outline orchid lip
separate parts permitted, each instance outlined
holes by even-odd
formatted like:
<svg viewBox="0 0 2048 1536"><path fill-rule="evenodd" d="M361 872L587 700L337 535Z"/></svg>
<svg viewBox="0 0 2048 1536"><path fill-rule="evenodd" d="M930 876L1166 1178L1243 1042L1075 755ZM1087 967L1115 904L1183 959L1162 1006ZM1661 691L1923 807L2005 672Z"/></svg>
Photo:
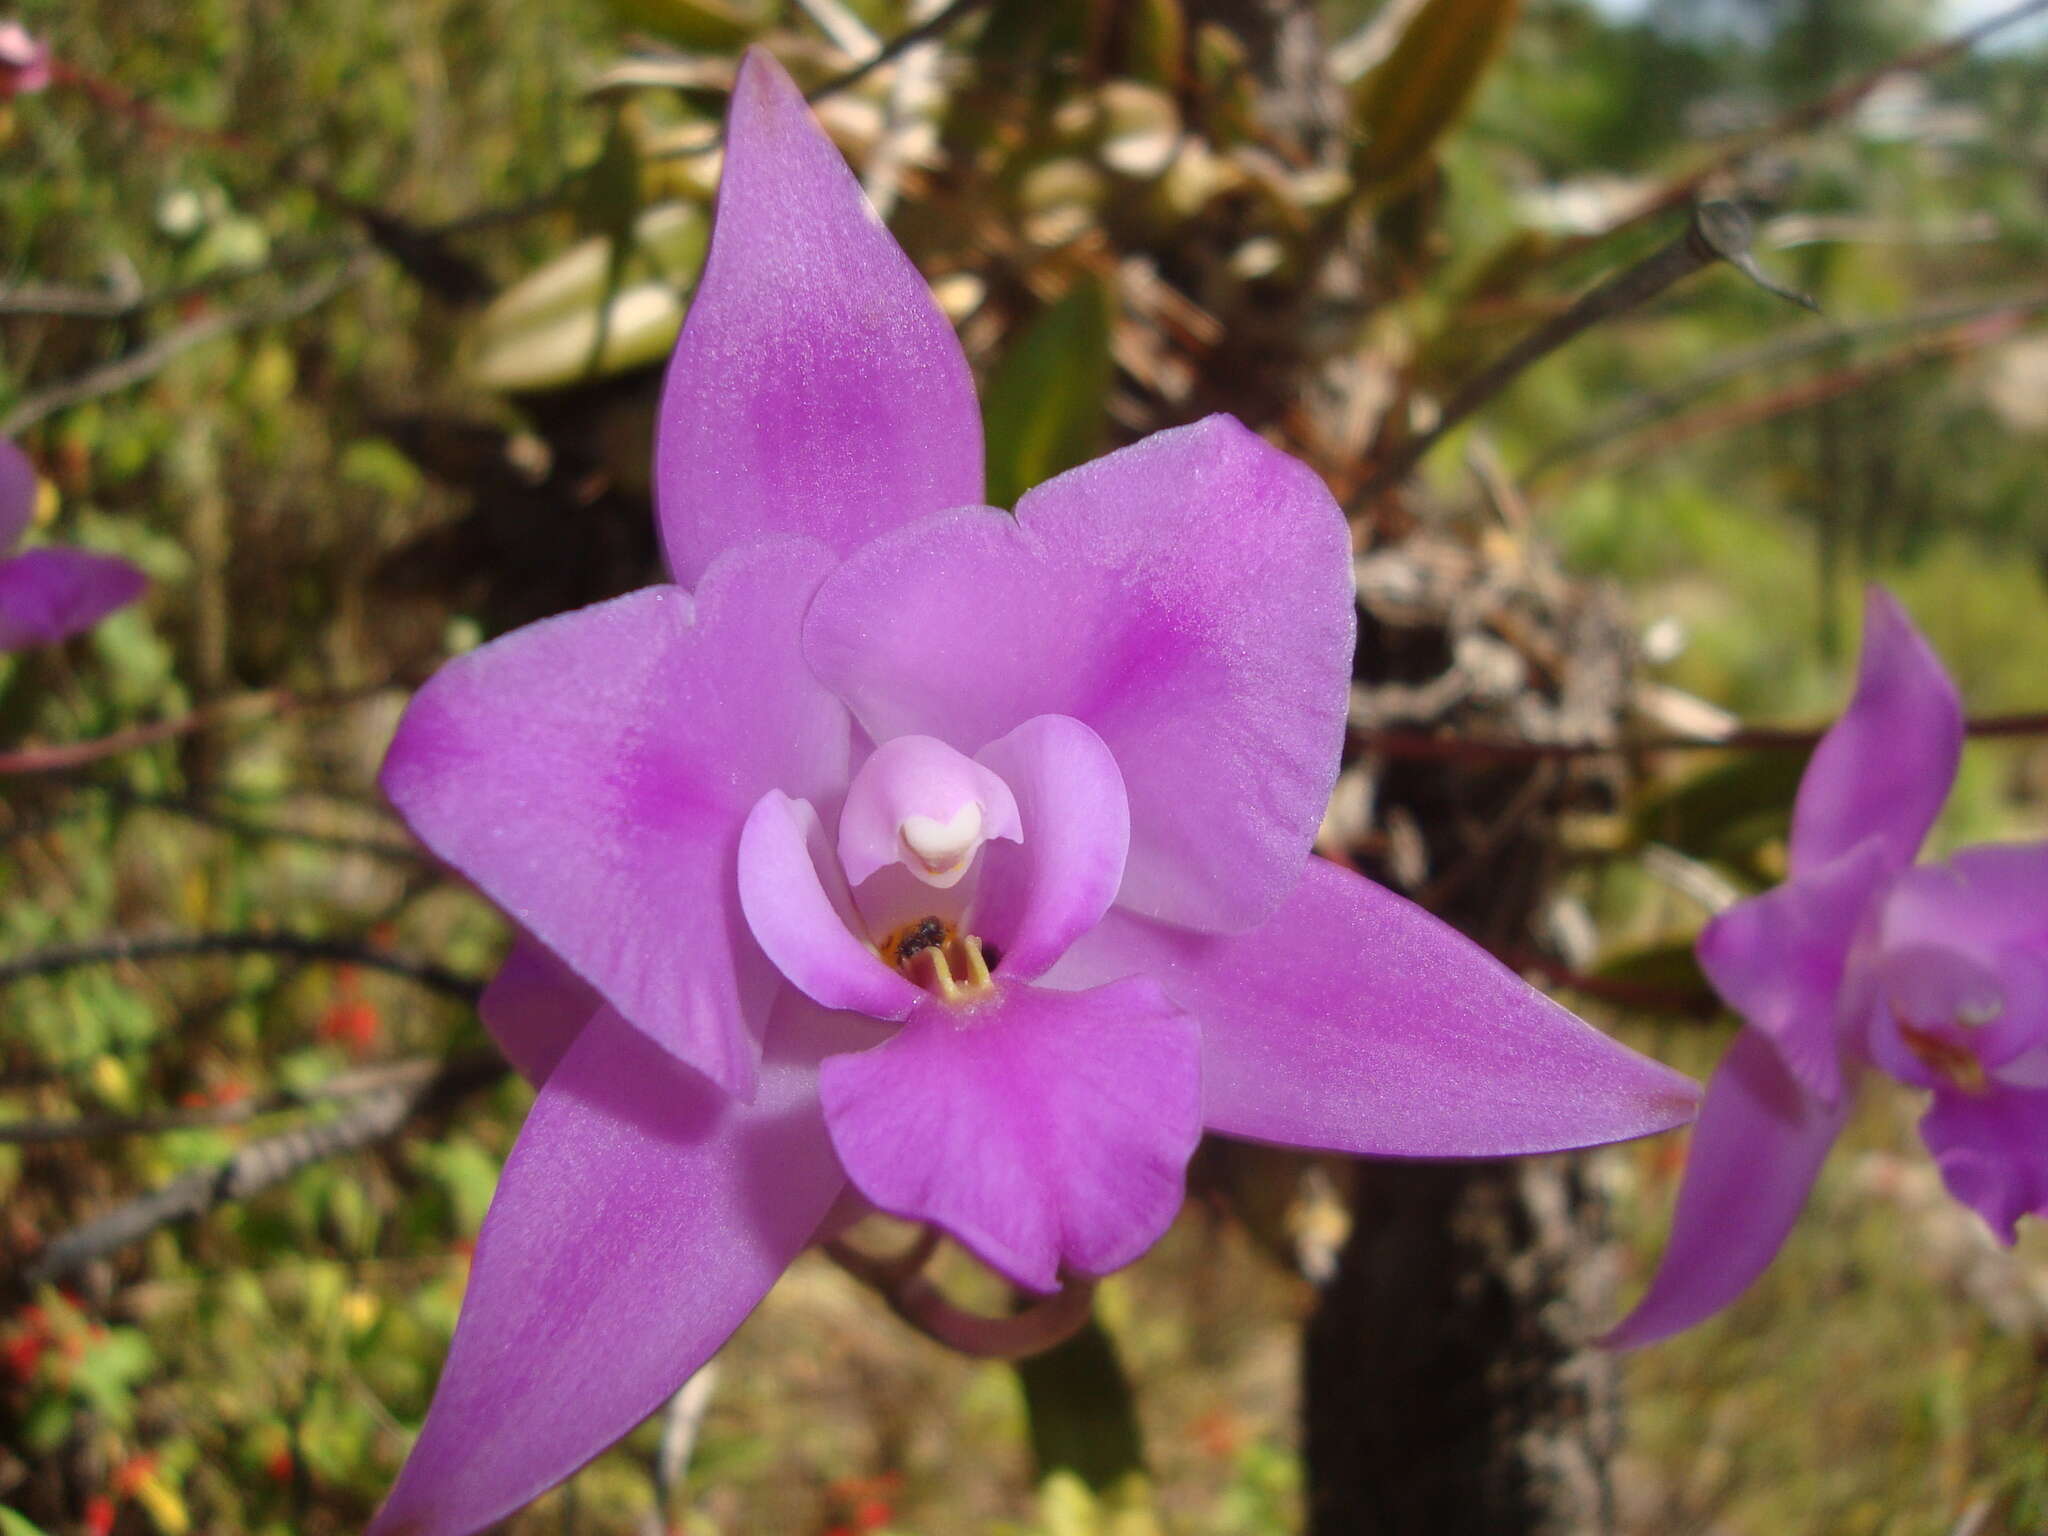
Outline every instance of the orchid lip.
<svg viewBox="0 0 2048 1536"><path fill-rule="evenodd" d="M1986 1070L1974 1051L1967 1047L1945 1039L1933 1032L1902 1022L1899 1026L1901 1038L1916 1058L1931 1071L1966 1093L1983 1094L1989 1086Z"/></svg>

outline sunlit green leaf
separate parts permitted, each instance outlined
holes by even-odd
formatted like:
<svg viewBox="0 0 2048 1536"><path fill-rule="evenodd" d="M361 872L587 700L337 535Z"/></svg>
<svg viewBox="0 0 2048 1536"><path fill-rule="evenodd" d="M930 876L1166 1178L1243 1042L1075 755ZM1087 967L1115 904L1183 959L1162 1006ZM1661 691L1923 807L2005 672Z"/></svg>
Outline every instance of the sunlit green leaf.
<svg viewBox="0 0 2048 1536"><path fill-rule="evenodd" d="M1520 0L1428 0L1412 19L1387 57L1361 80L1355 90L1356 125L1361 137L1355 168L1361 183L1391 188L1405 185L1431 163L1438 142L1466 111L1482 78L1501 50L1519 10Z"/></svg>
<svg viewBox="0 0 2048 1536"><path fill-rule="evenodd" d="M755 0L605 0L621 27L650 32L682 47L710 52L730 50L744 45L769 22L769 8Z"/></svg>
<svg viewBox="0 0 2048 1536"><path fill-rule="evenodd" d="M983 395L988 445L988 491L993 504L1010 507L1024 490L1091 457L1100 445L1105 423L1105 403L1112 376L1110 345L1114 299L1106 282L1088 277L1044 313L1019 338L995 370Z"/></svg>

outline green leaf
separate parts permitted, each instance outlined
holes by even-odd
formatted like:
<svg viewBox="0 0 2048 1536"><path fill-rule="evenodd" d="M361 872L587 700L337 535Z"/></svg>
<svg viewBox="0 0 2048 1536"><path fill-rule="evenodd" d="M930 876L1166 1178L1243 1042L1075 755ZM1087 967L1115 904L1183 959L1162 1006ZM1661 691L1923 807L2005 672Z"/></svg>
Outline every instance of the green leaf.
<svg viewBox="0 0 2048 1536"><path fill-rule="evenodd" d="M1766 850L1786 837L1792 805L1808 754L1795 751L1769 751L1743 755L1644 799L1632 818L1636 841L1665 843L1693 857L1714 860L1747 874L1756 884L1770 883L1780 873L1761 862Z"/></svg>
<svg viewBox="0 0 2048 1536"><path fill-rule="evenodd" d="M1025 490L1092 457L1102 441L1106 400L1112 377L1110 346L1115 301L1106 282L1090 276L1037 318L1016 340L993 373L983 394L988 447L987 490L992 504L1011 507Z"/></svg>
<svg viewBox="0 0 2048 1536"><path fill-rule="evenodd" d="M607 0L608 8L622 28L647 31L687 49L714 52L732 51L744 46L768 24L768 9L764 4L729 0Z"/></svg>
<svg viewBox="0 0 2048 1536"><path fill-rule="evenodd" d="M45 1536L44 1532L37 1526L13 1510L0 1505L0 1536Z"/></svg>
<svg viewBox="0 0 2048 1536"><path fill-rule="evenodd" d="M1439 140L1465 113L1483 76L1499 54L1519 10L1520 0L1429 0L1412 19L1387 57L1364 77L1354 89L1357 128L1363 138L1353 166L1360 184L1392 192L1406 186L1431 165Z"/></svg>
<svg viewBox="0 0 2048 1536"><path fill-rule="evenodd" d="M1692 941L1662 943L1620 953L1601 961L1593 975L1617 988L1613 1000L1646 1012L1692 1016L1716 1011L1719 1001L1699 966Z"/></svg>
<svg viewBox="0 0 2048 1536"><path fill-rule="evenodd" d="M1133 1393L1111 1336L1093 1317L1082 1330L1055 1348L1017 1363L1016 1369L1024 1394L1034 1458L1042 1484L1062 1473L1076 1479L1099 1498L1121 1492L1133 1476L1143 1477L1144 1458Z"/></svg>
<svg viewBox="0 0 2048 1536"><path fill-rule="evenodd" d="M1187 50L1187 23L1180 0L1138 0L1129 8L1128 74L1133 78L1170 91L1180 89L1183 77L1183 63Z"/></svg>
<svg viewBox="0 0 2048 1536"><path fill-rule="evenodd" d="M512 393L550 389L659 362L672 349L685 309L683 293L694 283L704 255L707 228L702 210L689 202L672 202L648 209L635 221L633 243L621 259L614 259L614 241L601 236L586 240L535 271L497 297L477 319L469 341L465 367L473 383L493 391Z"/></svg>

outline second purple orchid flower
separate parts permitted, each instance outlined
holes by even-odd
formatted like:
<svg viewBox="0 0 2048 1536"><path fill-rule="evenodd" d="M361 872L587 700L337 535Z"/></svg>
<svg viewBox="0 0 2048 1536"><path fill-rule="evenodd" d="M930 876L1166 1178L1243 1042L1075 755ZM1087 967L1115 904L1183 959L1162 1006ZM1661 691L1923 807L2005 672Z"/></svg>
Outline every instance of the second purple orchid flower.
<svg viewBox="0 0 2048 1536"><path fill-rule="evenodd" d="M1710 982L1747 1023L1710 1083L1680 1192L1670 1247L1646 1296L1606 1341L1619 1348L1648 1344L1695 1324L1732 1302L1771 1263L1851 1111L1855 1077L1871 1067L1931 1096L1920 1130L1951 1194L1976 1210L2000 1239L2011 1244L2021 1215L2048 1215L2048 844L1974 847L1933 865L1914 862L1954 782L1965 729L1957 691L1927 643L1888 593L1870 589L1859 678L1850 706L1817 747L1795 798L1786 882L1719 915L1703 933L1697 951Z"/></svg>
<svg viewBox="0 0 2048 1536"><path fill-rule="evenodd" d="M1418 908L1309 854L1342 747L1355 622L1345 519L1314 473L1224 416L1158 435L1038 487L1011 514L983 507L982 431L966 361L951 330L781 69L757 52L738 73L710 257L668 375L655 461L660 528L673 581L514 633L444 667L406 713L382 785L418 837L501 907L526 935L485 998L485 1022L540 1089L480 1235L464 1310L426 1426L374 1530L442 1536L479 1529L558 1481L647 1416L719 1347L836 1209L872 1207L941 1228L1018 1285L1043 1292L1129 1264L1161 1235L1181 1204L1185 1166L1202 1131L1366 1155L1469 1159L1582 1147L1672 1128L1696 1107L1690 1081L1609 1041Z"/></svg>
<svg viewBox="0 0 2048 1536"><path fill-rule="evenodd" d="M53 644L85 632L113 612L138 599L148 582L141 572L125 560L88 551L64 548L42 548L9 555L33 525L38 491L37 473L26 455L12 443L0 439L0 653Z"/></svg>

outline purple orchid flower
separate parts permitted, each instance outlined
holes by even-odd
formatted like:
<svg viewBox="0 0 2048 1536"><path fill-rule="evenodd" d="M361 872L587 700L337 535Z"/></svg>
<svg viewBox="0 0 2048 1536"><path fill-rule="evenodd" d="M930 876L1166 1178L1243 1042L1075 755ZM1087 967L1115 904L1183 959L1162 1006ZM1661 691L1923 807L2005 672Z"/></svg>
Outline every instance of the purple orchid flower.
<svg viewBox="0 0 2048 1536"><path fill-rule="evenodd" d="M1868 1066L1932 1094L1920 1131L1952 1195L1976 1210L2007 1245L2022 1214L2048 1214L2048 844L1974 847L1934 865L1913 862L1951 787L1960 756L1964 722L1956 689L1923 637L1888 593L1870 589L1858 686L1847 710L1818 745L1795 798L1786 882L1721 914L1701 933L1697 956L1717 992L1748 1022L1708 1086L1665 1258L1646 1296L1605 1342L1627 1349L1686 1329L1730 1303L1766 1268L1782 1244L1851 1108L1852 1075Z"/></svg>
<svg viewBox="0 0 2048 1536"><path fill-rule="evenodd" d="M52 54L47 44L33 35L16 20L0 21L0 103L16 95L40 92L48 87L53 77Z"/></svg>
<svg viewBox="0 0 2048 1536"><path fill-rule="evenodd" d="M147 585L144 575L120 558L73 549L43 548L7 557L31 527L37 495L37 474L27 457L14 444L0 439L0 653L57 643L91 629L109 614L137 599Z"/></svg>
<svg viewBox="0 0 2048 1536"><path fill-rule="evenodd" d="M981 428L967 363L949 327L779 65L753 52L735 82L713 241L662 400L655 466L661 532L674 581L531 626L450 663L414 699L390 751L382 786L420 839L512 916L524 935L484 999L484 1022L540 1090L485 1221L448 1363L418 1442L374 1530L427 1536L475 1530L548 1488L652 1412L721 1345L845 1198L941 1228L1018 1285L1040 1293L1129 1264L1157 1239L1181 1205L1185 1165L1202 1131L1383 1157L1492 1157L1596 1144L1672 1128L1695 1109L1693 1083L1614 1044L1408 902L1309 854L1341 747L1355 622L1344 517L1313 473L1224 416L1161 434L1040 486L1011 514L983 507Z"/></svg>

